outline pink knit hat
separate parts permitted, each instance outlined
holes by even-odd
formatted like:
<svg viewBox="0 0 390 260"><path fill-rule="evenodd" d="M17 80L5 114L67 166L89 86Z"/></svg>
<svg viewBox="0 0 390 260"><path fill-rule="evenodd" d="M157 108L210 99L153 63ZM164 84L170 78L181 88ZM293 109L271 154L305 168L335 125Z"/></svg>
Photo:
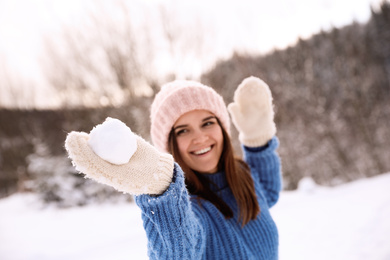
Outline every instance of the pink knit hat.
<svg viewBox="0 0 390 260"><path fill-rule="evenodd" d="M151 108L151 137L154 145L159 151L168 152L168 142L169 134L174 124L180 116L193 110L207 110L213 113L220 121L227 133L230 134L230 121L227 109L222 97L213 89L198 82L182 80L177 80L163 85L159 93L156 95Z"/></svg>

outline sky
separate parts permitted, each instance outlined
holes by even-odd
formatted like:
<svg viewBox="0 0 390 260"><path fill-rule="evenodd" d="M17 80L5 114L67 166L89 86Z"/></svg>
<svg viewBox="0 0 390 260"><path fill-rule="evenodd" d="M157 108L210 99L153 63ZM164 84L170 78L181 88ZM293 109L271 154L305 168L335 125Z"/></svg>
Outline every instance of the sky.
<svg viewBox="0 0 390 260"><path fill-rule="evenodd" d="M390 260L389 234L390 230L390 193L388 188L390 184L390 173L381 175L357 181L331 188L319 186L308 179L303 179L297 191L283 191L277 204L270 210L278 228L280 244L279 260L350 260ZM0 200L0 260L103 260L148 259L146 246L147 242L146 235L143 229L140 209L132 203L105 204L101 205L93 204L83 207L60 209L49 207L43 208L35 194L16 194Z"/></svg>
<svg viewBox="0 0 390 260"><path fill-rule="evenodd" d="M170 67L176 70L183 70L177 73L181 75L190 73L198 75L213 64L216 59L227 58L236 50L245 53L264 53L276 48L284 48L295 43L298 37L307 38L312 34L324 30L349 24L354 20L360 22L366 22L370 15L370 5L376 7L382 0L284 0L276 1L254 0L229 1L219 0L188 0L184 1L174 0L130 0L125 1L133 12L132 17L146 21L155 21L155 9L162 5L167 6L170 15L184 27L198 25L204 28L205 33L201 37L207 45L206 55L201 57L201 62L191 59L185 62L181 59L175 63L166 55L161 55L156 61L159 67ZM0 0L0 70L4 69L13 75L21 75L29 81L44 84L42 80L41 60L45 52L43 41L43 37L57 37L64 27L77 26L86 22L90 10L96 8L98 2L103 5L109 14L118 1L100 0Z"/></svg>

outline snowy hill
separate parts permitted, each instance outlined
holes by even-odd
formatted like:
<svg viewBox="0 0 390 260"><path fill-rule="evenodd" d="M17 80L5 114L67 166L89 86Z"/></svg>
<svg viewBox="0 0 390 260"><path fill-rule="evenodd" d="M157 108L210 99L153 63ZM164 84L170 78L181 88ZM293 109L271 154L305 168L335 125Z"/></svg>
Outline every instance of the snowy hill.
<svg viewBox="0 0 390 260"><path fill-rule="evenodd" d="M305 180L296 192L283 192L277 205L271 210L278 226L280 235L280 260L330 259L334 260L355 259L385 260L390 258L389 236L390 232L390 173L371 178L332 188L319 187L309 180ZM128 259L147 259L146 250L146 237L143 230L139 210L134 204L98 205L63 210L53 209L40 209L40 204L35 196L19 194L0 200L0 260L53 260L66 259L79 260Z"/></svg>

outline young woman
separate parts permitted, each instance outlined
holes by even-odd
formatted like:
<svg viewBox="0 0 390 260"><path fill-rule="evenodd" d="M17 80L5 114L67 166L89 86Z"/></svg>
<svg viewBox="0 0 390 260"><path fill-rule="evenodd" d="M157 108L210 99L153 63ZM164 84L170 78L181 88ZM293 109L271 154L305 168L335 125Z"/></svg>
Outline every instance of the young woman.
<svg viewBox="0 0 390 260"><path fill-rule="evenodd" d="M137 149L129 161L118 165L103 159L96 154L88 143L90 137L87 133L73 132L68 135L65 146L77 169L88 177L112 186L121 191L135 195L136 204L141 208L144 226L148 239L148 254L151 259L278 259L278 231L268 209L277 202L281 186L280 158L276 152L278 141L275 135L276 131L271 93L266 83L256 77L249 77L242 82L234 94L234 101L227 109L221 96L211 88L194 81L176 81L166 84L156 96L151 109L151 135L154 147L137 135ZM228 110L239 133L239 139L242 144L244 159L235 158L230 138L230 122Z"/></svg>

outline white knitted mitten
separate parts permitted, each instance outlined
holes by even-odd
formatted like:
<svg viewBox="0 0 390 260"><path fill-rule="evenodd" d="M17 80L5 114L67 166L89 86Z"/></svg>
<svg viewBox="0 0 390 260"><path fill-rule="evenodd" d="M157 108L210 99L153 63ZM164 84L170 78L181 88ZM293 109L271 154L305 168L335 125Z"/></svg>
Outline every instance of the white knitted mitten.
<svg viewBox="0 0 390 260"><path fill-rule="evenodd" d="M114 129L105 130L104 128L110 121L106 120L103 124L97 126L88 134L84 132L72 132L68 134L65 143L65 147L77 170L85 174L87 178L90 178L96 181L113 187L119 191L125 192L133 195L148 194L155 195L162 194L168 187L172 180L174 163L173 158L170 154L160 152L150 144L140 137L132 133L130 129L117 119L115 119L124 125L129 130L119 129ZM111 140L107 140L107 135L104 131L111 131ZM101 134L95 134L92 132L102 126L103 130L99 129ZM120 158L110 158L110 154L118 154ZM132 148L128 149L128 144L133 144Z"/></svg>
<svg viewBox="0 0 390 260"><path fill-rule="evenodd" d="M239 85L234 94L234 102L228 105L228 109L231 115L233 123L239 132L239 139L242 144L249 147L256 147L265 145L276 133L276 127L274 121L274 112L272 102L272 94L267 84L260 79L252 76L247 78Z"/></svg>

